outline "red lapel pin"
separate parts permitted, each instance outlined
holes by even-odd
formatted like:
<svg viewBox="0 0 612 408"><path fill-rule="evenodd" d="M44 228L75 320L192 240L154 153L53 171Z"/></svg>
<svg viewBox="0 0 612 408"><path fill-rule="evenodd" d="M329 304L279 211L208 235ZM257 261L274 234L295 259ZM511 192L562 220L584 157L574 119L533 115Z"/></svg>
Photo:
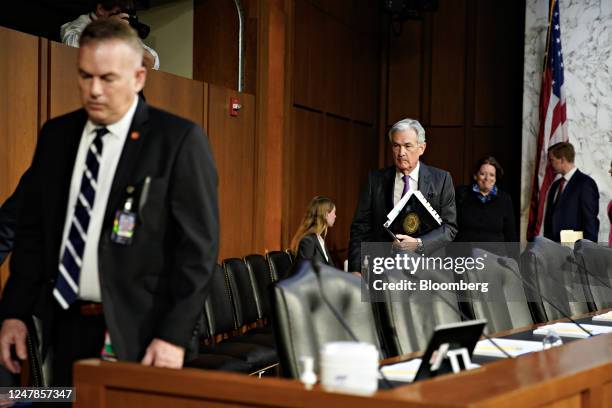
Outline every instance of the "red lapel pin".
<svg viewBox="0 0 612 408"><path fill-rule="evenodd" d="M137 131L133 131L132 133L131 131L130 138L133 140L138 140L140 136L139 132Z"/></svg>

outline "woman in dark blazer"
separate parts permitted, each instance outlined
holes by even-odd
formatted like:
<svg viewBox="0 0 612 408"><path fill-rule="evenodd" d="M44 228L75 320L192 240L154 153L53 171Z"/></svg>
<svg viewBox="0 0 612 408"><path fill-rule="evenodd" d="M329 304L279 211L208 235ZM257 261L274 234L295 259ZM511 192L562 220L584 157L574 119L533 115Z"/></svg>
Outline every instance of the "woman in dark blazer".
<svg viewBox="0 0 612 408"><path fill-rule="evenodd" d="M473 175L474 183L469 186L462 186L457 189L456 195L458 230L455 242L468 242L475 243L488 242L492 243L499 242L518 242L516 231L515 219L510 195L498 189L496 182L503 177L503 169L494 157L488 156L478 161Z"/></svg>
<svg viewBox="0 0 612 408"><path fill-rule="evenodd" d="M308 259L334 266L331 256L324 243L328 228L334 225L336 217L336 210L335 205L330 198L322 196L317 196L312 199L305 215L291 242L291 250L296 257L295 265L298 265L300 260L304 259Z"/></svg>

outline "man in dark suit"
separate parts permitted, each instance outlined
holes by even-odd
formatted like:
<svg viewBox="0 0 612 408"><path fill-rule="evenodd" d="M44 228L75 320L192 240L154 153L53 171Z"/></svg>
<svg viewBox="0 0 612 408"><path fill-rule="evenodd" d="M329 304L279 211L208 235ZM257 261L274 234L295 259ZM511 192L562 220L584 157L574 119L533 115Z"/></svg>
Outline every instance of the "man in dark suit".
<svg viewBox="0 0 612 408"><path fill-rule="evenodd" d="M42 319L44 345L52 347L53 385L71 384L72 364L77 359L100 356L101 349L121 360L139 361L148 366L182 368L188 346L194 334L218 252L217 174L207 139L198 125L149 106L136 96L145 84L146 68L142 67L143 48L134 31L122 22L103 20L91 23L82 33L78 58L78 83L84 108L49 121L42 128L26 188L11 264L11 273L0 304L0 316L3 320L0 336L0 362L13 373L20 372L19 360L25 359L26 319L33 314ZM17 359L10 355L14 346Z"/></svg>
<svg viewBox="0 0 612 408"><path fill-rule="evenodd" d="M361 194L351 226L349 248L349 271L361 271L361 242L387 242L392 240L389 234L384 230L383 225L387 220L386 216L394 207L408 190L419 190L441 217L443 222L441 226L420 236L413 236L401 234L396 235L400 243L400 248L421 250L431 253L451 242L457 232L454 190L451 175L447 172L421 163L419 159L426 149L425 132L419 121L411 119L403 119L392 126L389 133L394 162L393 166L370 172L367 183Z"/></svg>
<svg viewBox="0 0 612 408"><path fill-rule="evenodd" d="M599 209L599 193L597 185L592 178L578 170L574 163L575 151L573 145L568 142L561 142L548 147L548 160L554 172L562 176L552 184L548 193L544 223L544 237L560 243L560 230L571 230L582 231L585 239L597 242L599 229L598 213Z"/></svg>

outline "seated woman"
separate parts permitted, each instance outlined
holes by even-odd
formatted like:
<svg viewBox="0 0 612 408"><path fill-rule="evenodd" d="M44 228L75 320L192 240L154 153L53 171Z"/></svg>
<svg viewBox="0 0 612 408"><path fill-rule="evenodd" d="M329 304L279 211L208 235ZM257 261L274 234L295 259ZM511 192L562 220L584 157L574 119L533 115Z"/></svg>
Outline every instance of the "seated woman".
<svg viewBox="0 0 612 408"><path fill-rule="evenodd" d="M334 225L336 217L336 209L334 204L328 197L318 196L312 199L309 205L306 213L300 225L291 242L291 250L296 257L296 261L293 265L298 265L300 260L305 259L315 260L329 265L334 266L331 256L325 245L324 239L326 238L328 228Z"/></svg>
<svg viewBox="0 0 612 408"><path fill-rule="evenodd" d="M456 195L458 230L455 242L518 242L515 226L515 220L511 197L506 193L498 189L496 184L503 176L503 169L494 157L490 156L478 161L473 175L474 183L470 186L462 186L457 189ZM501 252L506 252L504 248Z"/></svg>

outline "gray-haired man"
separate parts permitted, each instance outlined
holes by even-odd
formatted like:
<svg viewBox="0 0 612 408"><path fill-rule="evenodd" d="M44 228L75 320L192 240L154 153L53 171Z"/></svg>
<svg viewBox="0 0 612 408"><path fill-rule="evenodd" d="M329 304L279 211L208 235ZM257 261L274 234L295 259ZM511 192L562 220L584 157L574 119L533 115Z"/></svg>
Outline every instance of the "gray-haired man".
<svg viewBox="0 0 612 408"><path fill-rule="evenodd" d="M439 227L420 236L416 234L407 235L396 234L401 246L406 249L422 248L429 253L441 248L452 241L457 231L454 189L451 176L448 172L426 165L418 160L426 149L425 131L417 120L403 119L393 125L388 134L391 145L394 162L393 166L369 172L367 183L361 194L351 226L349 248L349 271L361 271L361 242L383 242L392 240L389 234L384 230L383 225L387 220L386 216L408 190L419 190L440 216L443 222Z"/></svg>

